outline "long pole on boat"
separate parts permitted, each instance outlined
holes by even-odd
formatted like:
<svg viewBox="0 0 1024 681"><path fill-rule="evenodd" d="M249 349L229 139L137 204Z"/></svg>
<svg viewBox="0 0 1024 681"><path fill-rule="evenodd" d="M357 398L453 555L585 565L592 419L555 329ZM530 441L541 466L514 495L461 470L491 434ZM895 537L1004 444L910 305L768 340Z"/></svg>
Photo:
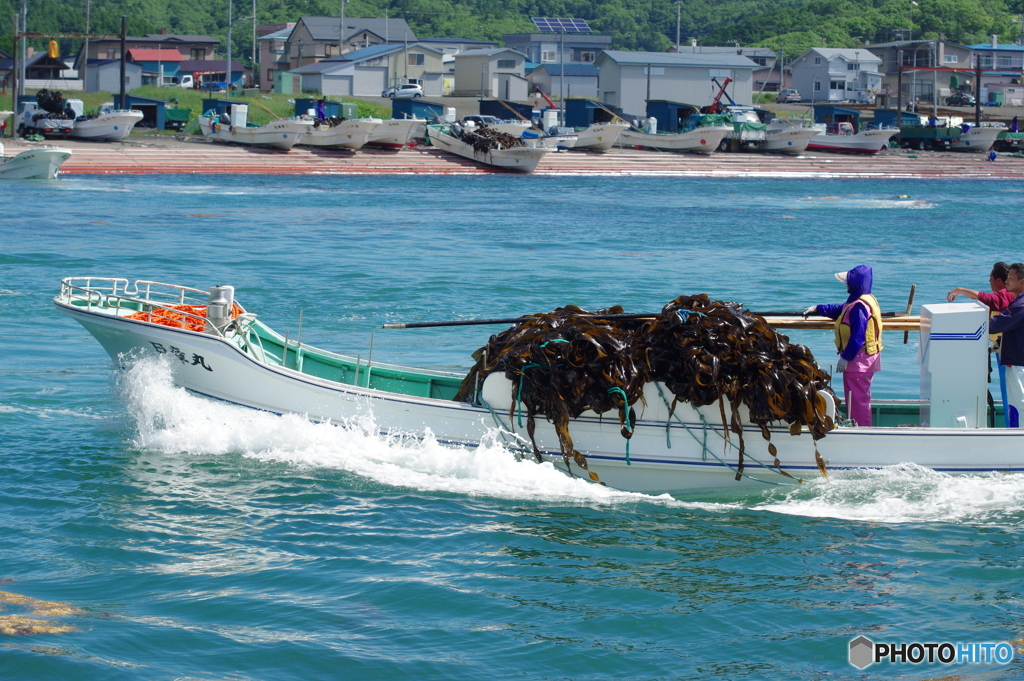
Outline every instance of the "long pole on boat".
<svg viewBox="0 0 1024 681"><path fill-rule="evenodd" d="M506 324L514 324L531 320L535 316L523 316L514 318L485 319L477 320L454 320L430 322L416 322L384 324L379 328L388 329L402 329L465 326ZM632 320L655 319L662 313L631 313L602 315L598 314L588 314L579 316L587 318L610 320ZM787 311L747 311L747 313L764 317L803 317L803 312ZM903 315L896 312L883 312L882 317L898 317Z"/></svg>
<svg viewBox="0 0 1024 681"><path fill-rule="evenodd" d="M912 284L910 288L909 296L907 305L906 310L906 314L910 315L912 309L916 291L916 284ZM904 344L908 344L909 340L909 331L904 331Z"/></svg>

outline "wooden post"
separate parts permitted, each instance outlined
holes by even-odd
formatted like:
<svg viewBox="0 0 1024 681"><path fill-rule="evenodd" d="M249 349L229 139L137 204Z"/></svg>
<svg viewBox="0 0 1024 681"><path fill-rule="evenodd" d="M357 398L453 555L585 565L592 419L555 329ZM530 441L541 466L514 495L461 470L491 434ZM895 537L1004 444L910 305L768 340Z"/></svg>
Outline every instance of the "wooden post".
<svg viewBox="0 0 1024 681"><path fill-rule="evenodd" d="M982 72L981 68L980 55L976 54L975 56L976 62L976 80L974 89L976 102L975 107L975 125L976 127L980 126L981 104L981 84Z"/></svg>
<svg viewBox="0 0 1024 681"><path fill-rule="evenodd" d="M126 15L122 15L121 20L120 51L120 109L125 110L130 110L126 98Z"/></svg>

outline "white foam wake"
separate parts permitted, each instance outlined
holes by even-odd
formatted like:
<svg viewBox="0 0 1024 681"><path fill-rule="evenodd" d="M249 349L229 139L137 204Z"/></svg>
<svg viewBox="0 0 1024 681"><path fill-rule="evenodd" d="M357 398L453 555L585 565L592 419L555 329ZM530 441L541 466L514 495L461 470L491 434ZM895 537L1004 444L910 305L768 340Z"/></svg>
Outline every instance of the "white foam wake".
<svg viewBox="0 0 1024 681"><path fill-rule="evenodd" d="M1006 474L992 473L968 475L951 475L930 470L914 464L904 464L885 468L832 472L828 481L817 479L801 488L775 495L775 499L754 505L754 509L794 515L890 523L925 522L1011 523L1017 524L1024 520L1024 474Z"/></svg>
<svg viewBox="0 0 1024 681"><path fill-rule="evenodd" d="M167 453L183 452L193 455L217 455L234 453L264 461L276 461L302 467L328 468L346 471L386 485L450 493L548 501L610 504L647 503L717 511L740 507L733 504L680 503L668 495L656 496L618 491L564 475L551 464L517 460L512 452L501 444L497 431L491 432L477 448L441 445L430 431L415 437L397 434L382 435L370 415L343 423L314 422L299 415L275 415L197 397L173 385L170 364L161 357L146 357L134 362L120 378L123 396L137 429L135 446Z"/></svg>

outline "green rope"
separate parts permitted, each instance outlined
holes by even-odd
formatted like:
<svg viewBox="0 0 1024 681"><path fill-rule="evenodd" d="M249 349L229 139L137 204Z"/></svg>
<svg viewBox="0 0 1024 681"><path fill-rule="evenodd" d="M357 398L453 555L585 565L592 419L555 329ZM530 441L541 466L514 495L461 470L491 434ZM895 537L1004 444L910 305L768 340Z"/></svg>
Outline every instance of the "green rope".
<svg viewBox="0 0 1024 681"><path fill-rule="evenodd" d="M612 394L617 393L621 395L623 403L623 408L625 416L625 426L628 432L632 434L633 430L630 420L628 399L624 390L620 387L613 387L608 389L607 393ZM630 439L626 438L625 455L625 459L627 466L631 466L630 453Z"/></svg>

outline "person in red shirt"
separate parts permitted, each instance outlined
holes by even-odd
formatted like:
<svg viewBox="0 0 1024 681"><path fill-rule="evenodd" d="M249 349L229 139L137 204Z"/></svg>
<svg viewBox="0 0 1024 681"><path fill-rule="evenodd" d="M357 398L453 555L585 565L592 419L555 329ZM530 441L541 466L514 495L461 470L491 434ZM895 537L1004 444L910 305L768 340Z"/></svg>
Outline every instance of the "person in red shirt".
<svg viewBox="0 0 1024 681"><path fill-rule="evenodd" d="M954 288L947 295L947 302L954 302L958 295L963 295L968 298L976 300L990 309L990 316L997 315L1007 309L1018 295L1006 289L1006 281L1009 274L1009 265L1004 262L996 262L990 274L989 281L991 292L976 291L961 287ZM1001 334L991 336L996 354L1001 395L1004 407L1004 413L1008 418L1007 405L1006 370L1000 359Z"/></svg>

